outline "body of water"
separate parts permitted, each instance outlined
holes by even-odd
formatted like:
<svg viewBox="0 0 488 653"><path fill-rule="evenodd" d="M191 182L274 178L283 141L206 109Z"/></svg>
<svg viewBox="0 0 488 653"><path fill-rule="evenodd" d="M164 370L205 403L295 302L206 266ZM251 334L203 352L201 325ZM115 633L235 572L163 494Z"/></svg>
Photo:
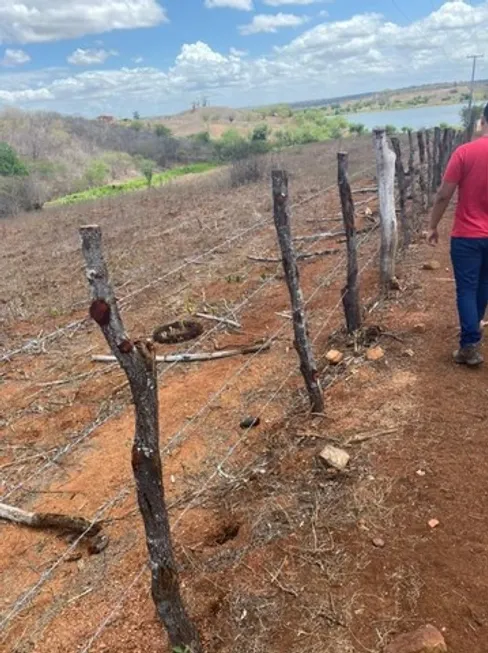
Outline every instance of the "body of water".
<svg viewBox="0 0 488 653"><path fill-rule="evenodd" d="M368 112L349 114L345 116L350 122L364 124L369 130L379 127L383 127L386 125L392 125L398 128L407 127L414 129L429 128L437 126L442 123L446 123L452 126L461 126L460 111L464 105L458 105L445 105L385 111Z"/></svg>

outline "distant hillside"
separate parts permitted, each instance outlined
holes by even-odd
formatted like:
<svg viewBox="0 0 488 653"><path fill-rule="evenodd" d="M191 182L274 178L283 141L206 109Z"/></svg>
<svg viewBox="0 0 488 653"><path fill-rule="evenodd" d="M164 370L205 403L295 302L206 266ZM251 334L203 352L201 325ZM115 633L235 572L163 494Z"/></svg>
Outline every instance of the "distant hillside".
<svg viewBox="0 0 488 653"><path fill-rule="evenodd" d="M205 143L172 136L167 130L156 129L139 121L131 121L127 124L65 116L53 113L30 113L9 109L0 113L0 141L12 147L25 165L29 174L19 179L0 178L0 216L39 205L59 196L81 191L107 183L122 181L145 173L149 166L162 170L175 165L203 161L209 159L209 146ZM15 199L19 206L11 206Z"/></svg>

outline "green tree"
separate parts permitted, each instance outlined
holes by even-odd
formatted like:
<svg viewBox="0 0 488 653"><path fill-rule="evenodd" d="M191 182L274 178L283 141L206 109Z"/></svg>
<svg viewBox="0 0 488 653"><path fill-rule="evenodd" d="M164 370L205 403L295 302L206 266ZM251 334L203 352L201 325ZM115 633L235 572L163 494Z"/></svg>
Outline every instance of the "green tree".
<svg viewBox="0 0 488 653"><path fill-rule="evenodd" d="M366 129L365 125L361 123L351 123L349 127L350 132L354 134L361 135L365 133Z"/></svg>
<svg viewBox="0 0 488 653"><path fill-rule="evenodd" d="M143 159L140 164L140 168L142 173L145 177L148 188L151 187L154 173L154 162L147 159Z"/></svg>
<svg viewBox="0 0 488 653"><path fill-rule="evenodd" d="M14 149L10 145L5 142L0 142L0 176L10 177L11 176L28 176L28 169L20 159Z"/></svg>
<svg viewBox="0 0 488 653"><path fill-rule="evenodd" d="M140 113L138 111L134 111L133 114L133 120L138 121L140 120Z"/></svg>
<svg viewBox="0 0 488 653"><path fill-rule="evenodd" d="M398 131L396 126L389 124L385 126L385 128L386 134L390 136L396 134L397 132Z"/></svg>
<svg viewBox="0 0 488 653"><path fill-rule="evenodd" d="M155 134L159 137L171 137L172 135L171 129L170 129L166 126L162 124L157 124L154 129Z"/></svg>
<svg viewBox="0 0 488 653"><path fill-rule="evenodd" d="M469 127L471 118L471 113L468 106L464 106L461 111L461 118L463 126L466 130ZM472 105L472 115L474 120L477 121L480 119L483 113L483 105Z"/></svg>

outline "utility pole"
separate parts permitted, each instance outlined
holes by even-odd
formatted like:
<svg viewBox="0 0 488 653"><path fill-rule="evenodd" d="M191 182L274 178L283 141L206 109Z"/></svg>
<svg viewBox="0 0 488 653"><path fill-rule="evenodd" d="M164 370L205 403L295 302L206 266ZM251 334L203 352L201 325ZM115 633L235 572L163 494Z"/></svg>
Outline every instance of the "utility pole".
<svg viewBox="0 0 488 653"><path fill-rule="evenodd" d="M484 55L477 54L479 55L470 55L466 57L473 60L472 73L470 89L470 94L468 108L469 122L469 126L467 131L468 141L471 140L474 132L475 122L473 119L473 113L472 109L473 105L474 91L476 67L477 60L484 57Z"/></svg>
<svg viewBox="0 0 488 653"><path fill-rule="evenodd" d="M469 107L469 111L471 114L472 104L473 104L474 88L476 70L476 66L477 60L483 58L485 55L470 55L466 57L473 60L472 73L470 90Z"/></svg>

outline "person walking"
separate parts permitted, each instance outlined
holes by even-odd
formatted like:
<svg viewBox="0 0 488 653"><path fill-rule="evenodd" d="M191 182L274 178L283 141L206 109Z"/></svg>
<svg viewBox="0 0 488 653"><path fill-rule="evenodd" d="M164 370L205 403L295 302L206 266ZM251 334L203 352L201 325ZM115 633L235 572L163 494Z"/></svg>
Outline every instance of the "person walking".
<svg viewBox="0 0 488 653"><path fill-rule="evenodd" d="M457 305L461 330L459 349L454 354L454 362L475 367L481 365L484 361L481 348L483 321L488 303L488 104L484 110L481 121L482 135L476 140L458 147L453 154L447 166L441 186L437 194L430 219L428 241L431 246L436 246L439 241L438 226L457 188L458 198L453 229L451 235L451 257L456 285Z"/></svg>

